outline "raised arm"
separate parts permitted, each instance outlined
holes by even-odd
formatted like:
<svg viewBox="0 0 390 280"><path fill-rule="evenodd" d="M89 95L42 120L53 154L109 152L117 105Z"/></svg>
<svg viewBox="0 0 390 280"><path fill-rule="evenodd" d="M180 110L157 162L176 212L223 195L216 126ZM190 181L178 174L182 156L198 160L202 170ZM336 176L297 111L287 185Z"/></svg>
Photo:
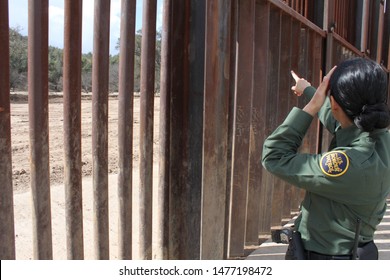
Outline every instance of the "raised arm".
<svg viewBox="0 0 390 280"><path fill-rule="evenodd" d="M339 124L334 118L331 112L331 108L329 99L330 98L326 97L326 93L330 76L334 72L334 67L323 80L327 84L322 83L323 87L326 86L323 92L322 98L324 98L323 102L323 104L320 109L317 113L317 115L321 122L326 128L329 132L333 134L335 130L339 125ZM312 87L310 83L306 80L299 77L294 71L290 71L295 81L295 85L291 87L292 91L298 96L304 95L310 103L317 90L316 88Z"/></svg>

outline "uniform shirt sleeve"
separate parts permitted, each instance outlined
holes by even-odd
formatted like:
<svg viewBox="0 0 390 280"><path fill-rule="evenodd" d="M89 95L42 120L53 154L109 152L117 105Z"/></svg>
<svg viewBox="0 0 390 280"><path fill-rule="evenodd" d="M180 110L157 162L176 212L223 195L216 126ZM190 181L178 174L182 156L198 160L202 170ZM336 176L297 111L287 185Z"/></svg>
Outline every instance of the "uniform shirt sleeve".
<svg viewBox="0 0 390 280"><path fill-rule="evenodd" d="M285 120L264 142L262 161L264 168L276 176L295 186L328 198L343 203L351 203L351 189L362 180L361 176L353 172L349 168L342 176L332 177L325 174L321 169L320 164L321 154L299 154L298 150L307 131L312 121L313 117L309 114L298 108L293 108ZM359 203L356 197L354 203Z"/></svg>
<svg viewBox="0 0 390 280"><path fill-rule="evenodd" d="M327 97L323 105L318 113L318 117L321 122L331 134L334 134L339 125L339 124L334 118L331 112L331 109L329 97ZM309 100L313 97L316 90L316 88L310 86L304 89L303 95Z"/></svg>

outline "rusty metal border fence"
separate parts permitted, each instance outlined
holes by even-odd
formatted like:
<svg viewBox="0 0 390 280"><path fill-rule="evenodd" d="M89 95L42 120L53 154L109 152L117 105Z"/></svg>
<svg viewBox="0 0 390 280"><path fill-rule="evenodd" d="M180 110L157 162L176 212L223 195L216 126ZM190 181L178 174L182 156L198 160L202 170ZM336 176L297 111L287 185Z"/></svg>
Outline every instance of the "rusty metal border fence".
<svg viewBox="0 0 390 280"><path fill-rule="evenodd" d="M82 173L81 142L81 53L82 29L82 1L65 1L65 22L64 43L63 92L64 114L64 182L66 198L67 254L67 259L84 259L84 253L83 226L82 191Z"/></svg>
<svg viewBox="0 0 390 280"><path fill-rule="evenodd" d="M118 176L119 234L118 255L119 259L218 259L243 258L249 246L256 246L269 236L271 229L280 227L298 213L300 202L304 193L267 173L260 164L263 141L283 120L293 106L302 106L304 101L291 95L291 68L317 86L326 71L343 59L355 56L371 57L390 70L389 33L390 5L383 1L293 0L164 0L161 64L161 77L154 77L154 66L156 27L156 0L144 0L143 19L140 119L140 147L133 147L134 81L134 57L136 0L122 0L118 112ZM49 175L48 114L48 0L29 0L29 39L28 58L29 102L33 211L34 259L52 259L51 216ZM67 259L84 259L82 204L81 145L81 43L82 1L65 1L64 80L64 141L67 249ZM108 180L108 57L110 1L95 0L92 119L95 254L97 259L108 259L110 255L109 241ZM10 117L8 0L0 0L0 97L0 259L16 259L12 181L12 155ZM159 171L157 187L153 188L153 136L154 80L160 78ZM313 123L300 148L302 152L316 153L327 149L329 136L318 122ZM140 184L138 194L133 193L132 156L135 148L140 148ZM132 214L139 215L140 227L133 227ZM140 236L137 253L133 243L133 234ZM140 209L133 209L132 199L134 195L139 201ZM351 14L348 3L356 6L356 14ZM152 200L152 192L156 192L156 205Z"/></svg>
<svg viewBox="0 0 390 280"><path fill-rule="evenodd" d="M37 1L29 0L28 5L28 70L29 108L29 117L30 159L31 181L31 188L33 203L33 232L34 258L39 259L53 259L52 246L51 211L50 188L49 151L48 103L48 0Z"/></svg>
<svg viewBox="0 0 390 280"><path fill-rule="evenodd" d="M0 259L15 259L15 238L13 200L12 177L12 161L11 138L10 106L9 67L9 35L8 12L8 1L0 1L0 53L3 57L0 61L0 142L0 222Z"/></svg>

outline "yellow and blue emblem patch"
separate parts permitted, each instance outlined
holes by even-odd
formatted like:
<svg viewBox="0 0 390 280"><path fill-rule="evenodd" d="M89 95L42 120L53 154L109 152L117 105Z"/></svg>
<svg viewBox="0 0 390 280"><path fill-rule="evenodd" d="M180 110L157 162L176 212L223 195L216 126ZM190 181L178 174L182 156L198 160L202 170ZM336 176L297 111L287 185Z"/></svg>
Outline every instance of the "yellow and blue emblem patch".
<svg viewBox="0 0 390 280"><path fill-rule="evenodd" d="M321 169L323 173L329 176L333 177L337 177L343 175L348 170L349 166L349 159L347 155L343 152L341 151L332 151L325 154L321 157L320 164Z"/></svg>

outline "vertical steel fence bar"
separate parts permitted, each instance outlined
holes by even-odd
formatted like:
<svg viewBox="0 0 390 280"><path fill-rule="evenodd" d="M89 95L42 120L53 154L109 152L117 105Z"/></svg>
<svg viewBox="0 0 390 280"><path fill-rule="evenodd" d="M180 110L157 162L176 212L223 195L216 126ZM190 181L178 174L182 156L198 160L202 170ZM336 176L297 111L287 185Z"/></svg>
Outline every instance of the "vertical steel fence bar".
<svg viewBox="0 0 390 280"><path fill-rule="evenodd" d="M171 61L172 53L171 49L172 33L171 23L172 15L172 0L164 0L163 5L163 16L162 37L161 58L160 89L160 113L159 136L159 179L157 193L157 208L156 214L157 226L155 257L157 259L169 259L169 190L170 180L169 176L170 158L170 101L171 96L170 92L171 88L171 84L170 75L172 67Z"/></svg>
<svg viewBox="0 0 390 280"><path fill-rule="evenodd" d="M270 38L270 49L269 53L270 57L269 74L269 87L267 105L269 125L270 133L282 122L283 107L282 109L280 103L282 97L280 79L281 79L280 68L281 46L281 11L278 9L273 7L271 10L270 33L275 35ZM271 227L278 227L281 225L281 221L284 189L284 182L275 176L271 175L273 177L272 194L270 198L272 200L271 209ZM299 10L299 3L297 3L298 7Z"/></svg>
<svg viewBox="0 0 390 280"><path fill-rule="evenodd" d="M383 40L384 36L383 31L384 31L385 15L385 10L384 3L382 2L380 2L379 7L379 12L378 27L377 44L377 48L376 55L377 53L376 60L379 64L380 63L382 62L382 58Z"/></svg>
<svg viewBox="0 0 390 280"><path fill-rule="evenodd" d="M309 29L307 34L308 38L308 42L307 63L308 72L307 77L311 82L314 85L318 87L318 80L316 76L316 72L317 74L321 68L321 64L317 65L318 59L316 59L317 53L320 53L316 41L317 34L313 31ZM318 129L317 125L321 125L317 122L312 122L306 137L309 139L309 153L317 153L317 140L318 136L317 133Z"/></svg>
<svg viewBox="0 0 390 280"><path fill-rule="evenodd" d="M362 14L361 33L361 44L360 49L362 52L366 52L367 51L368 41L369 18L370 14L370 5L369 0L363 0Z"/></svg>
<svg viewBox="0 0 390 280"><path fill-rule="evenodd" d="M310 78L310 74L308 70L308 55L309 41L308 36L309 32L307 27L301 26L299 38L300 42L299 59L298 67L300 75L309 81L311 81ZM299 147L299 152L304 153L310 153L309 133L309 131L302 140L302 142L300 148ZM303 108L306 104L306 100L303 99L305 98L298 98L298 106L299 108ZM302 192L301 188L300 191Z"/></svg>
<svg viewBox="0 0 390 280"><path fill-rule="evenodd" d="M15 259L15 240L13 195L12 176L12 161L11 138L10 107L10 91L9 82L10 75L9 56L9 33L8 0L0 0L0 53L2 57L0 61L0 147L0 206L0 259L4 260L9 259Z"/></svg>
<svg viewBox="0 0 390 280"><path fill-rule="evenodd" d="M323 73L323 67L324 63L323 58L324 38L323 37L318 35L319 34L314 34L314 51L315 49L313 56L314 54L313 64L314 62L313 69L313 79L312 84L317 87L320 83L322 79ZM316 134L316 139L314 139L315 150L312 152L317 153L321 153L320 146L322 135L322 126L319 120L317 120L317 126L315 134ZM322 51L317 51L320 50Z"/></svg>
<svg viewBox="0 0 390 280"><path fill-rule="evenodd" d="M255 82L260 84L262 99L262 114L265 121L263 127L264 139L269 135L267 113L268 108L267 97L269 88L268 77L270 58L269 54L271 36L270 35L270 3L264 0L258 2L256 9L257 14L256 17L256 27L258 30L255 34L256 45L255 56L259 56L259 63L255 63ZM269 183L269 178L272 178L268 172L264 168L262 172L260 196L259 205L260 203L259 220L259 234L260 238L265 238L265 236L269 234L270 228L271 206L271 201L269 192L273 190Z"/></svg>
<svg viewBox="0 0 390 280"><path fill-rule="evenodd" d="M229 230L230 210L231 184L232 156L233 144L232 146L233 138L233 132L234 110L234 96L236 79L236 49L237 33L238 11L238 5L239 0L232 0L231 2L230 45L230 58L229 76L230 80L229 85L229 96L228 127L227 150L227 157L226 186L225 220L224 247L224 259L227 259L228 254Z"/></svg>
<svg viewBox="0 0 390 280"><path fill-rule="evenodd" d="M309 0L306 0L304 4L304 14L303 14L307 19L309 15Z"/></svg>
<svg viewBox="0 0 390 280"><path fill-rule="evenodd" d="M383 36L384 34L383 47L383 55L382 55L384 62L384 66L388 69L386 70L390 71L390 1L386 0L385 1L385 9L384 13L385 13L384 27ZM389 90L390 92L390 88L389 86Z"/></svg>
<svg viewBox="0 0 390 280"><path fill-rule="evenodd" d="M183 163L187 163L188 159L188 154L182 139L185 138L186 128L184 122L184 114L183 110L188 108L183 106L183 98L188 95L188 83L189 77L186 61L186 49L183 47L189 45L188 41L189 33L187 19L189 12L189 1L173 0L172 7L171 21L169 27L172 33L171 50L171 70L169 80L171 83L171 98L170 102L171 108L170 125L171 123L170 134L170 167L169 208L169 259L180 259L185 253L183 247L186 245L184 241L184 214L184 194L187 178Z"/></svg>
<svg viewBox="0 0 390 280"><path fill-rule="evenodd" d="M151 259L152 255L152 201L153 179L153 130L154 96L155 59L156 23L156 8L157 4L156 0L145 0L143 8L143 28L142 41L141 64L141 78L140 87L141 91L140 102L140 176L139 199L139 259Z"/></svg>
<svg viewBox="0 0 390 280"><path fill-rule="evenodd" d="M204 50L205 0L189 1L175 0L173 6L172 21L172 63L171 80L172 84L171 97L171 135L170 158L170 215L170 236L169 257L175 259L200 259L200 232L201 198L202 147L203 115L198 113L203 110L204 90Z"/></svg>
<svg viewBox="0 0 390 280"><path fill-rule="evenodd" d="M237 79L235 97L235 103L233 141L234 145L232 159L231 201L229 246L228 253L229 257L243 256L244 252L246 217L247 190L248 180L249 142L251 103L253 60L254 17L254 7L255 1L245 0L239 2L238 40L237 43Z"/></svg>
<svg viewBox="0 0 390 280"><path fill-rule="evenodd" d="M260 108L262 123L258 126L261 128L263 137L259 135L261 143L261 154L262 152L262 145L264 140L268 135L266 128L267 121L266 116L267 105L266 101L269 84L268 83L269 56L268 54L270 46L270 35L269 31L270 25L270 2L262 0L264 1L257 1L256 6L255 40L254 60L257 62L254 66L254 92L257 92L260 97L253 99L253 108ZM267 180L268 174L261 166L262 172L260 182L261 186L260 191L258 219L259 223L258 234L262 240L269 231L269 224L266 222L268 217L271 215L269 203L270 200L266 192L270 189L267 185Z"/></svg>
<svg viewBox="0 0 390 280"><path fill-rule="evenodd" d="M313 30L307 29L306 35L307 39L307 43L305 48L307 51L305 54L307 73L306 77L310 81L312 85L317 87L319 86L318 79L316 79L316 73L318 73L322 66L322 64L316 65L317 59L316 60L317 53L322 53L318 50L320 50L316 44L316 38L317 34ZM319 137L318 132L320 124L318 120L316 122L312 122L308 131L305 137L307 140L307 146L308 144L307 152L313 154L317 152L318 143L317 140Z"/></svg>
<svg viewBox="0 0 390 280"><path fill-rule="evenodd" d="M110 0L96 0L94 8L94 43L93 52L92 95L92 119L93 123L92 132L93 179L94 199L94 222L95 244L95 251L97 259L109 259L109 227L108 204L108 93L109 49L110 6Z"/></svg>
<svg viewBox="0 0 390 280"><path fill-rule="evenodd" d="M292 81L290 72L291 68L291 47L293 38L290 36L292 27L292 20L291 16L282 13L281 18L281 34L289 34L286 36L281 35L280 46L280 67L279 65L280 79L279 83L280 85L278 95L279 95L278 106L281 110L278 114L279 116L278 125L281 124L286 117L290 109L289 104L289 100L292 95L291 89ZM288 184L284 182L283 185L283 192L281 195L281 206L282 210L280 214L280 218L279 225L283 225L286 221L287 223L291 218L291 199L292 187Z"/></svg>
<svg viewBox="0 0 390 280"><path fill-rule="evenodd" d="M186 257L192 259L200 259L200 246L201 208L202 174L203 126L204 118L201 112L204 107L205 55L205 38L206 6L206 0L191 0L190 13L188 16L189 42L189 50L187 60L189 73L188 94L188 98L184 97L182 105L187 107L186 113L183 117L188 120L185 139L188 153L188 161L184 164L188 182L182 181L186 185L184 199L189 203L186 207L185 228L185 242L191 244L185 245Z"/></svg>
<svg viewBox="0 0 390 280"><path fill-rule="evenodd" d="M303 75L299 71L299 62L300 58L298 54L301 47L300 41L298 38L300 37L301 27L299 22L295 20L292 21L291 38L292 38L291 43L291 69L300 75ZM301 199L300 194L301 190L294 186L292 190L292 194L291 207L292 214L296 214L299 210ZM299 98L292 94L290 94L291 98L290 99L290 107L297 106ZM294 83L292 80L292 84Z"/></svg>
<svg viewBox="0 0 390 280"><path fill-rule="evenodd" d="M81 61L82 21L82 1L73 0L65 2L64 58L63 79L64 109L64 151L65 157L64 180L66 199L66 215L67 255L68 259L84 259L83 226L82 195L82 178L81 147Z"/></svg>
<svg viewBox="0 0 390 280"><path fill-rule="evenodd" d="M34 251L34 258L39 259L52 259L52 238L51 217L50 184L49 157L49 139L48 116L48 0L43 0L37 1L29 0L28 5L28 78L29 100L30 139L31 173L31 184L33 203L33 229Z"/></svg>
<svg viewBox="0 0 390 280"><path fill-rule="evenodd" d="M326 74L333 66L334 41L332 31L333 33L333 27L335 19L335 0L325 0L324 11L324 29L328 32L326 36L326 45L325 64L324 69ZM322 131L321 146L321 150L326 151L331 140L331 136L326 129Z"/></svg>
<svg viewBox="0 0 390 280"><path fill-rule="evenodd" d="M248 196L246 234L245 240L246 245L259 245L260 218L259 217L264 210L262 202L262 192L264 189L262 182L263 174L264 176L263 168L260 161L265 133L264 129L265 125L265 98L268 85L265 79L267 75L269 38L268 28L269 30L268 12L269 4L264 1L256 1L255 7L254 38L254 52L253 79L253 87L251 99L251 115L250 138L249 161Z"/></svg>
<svg viewBox="0 0 390 280"><path fill-rule="evenodd" d="M134 62L135 36L136 0L122 0L121 5L121 23L119 73L118 117L118 150L119 158L118 163L119 167L118 178L119 221L119 230L118 247L120 259L132 259L132 181L133 135L134 79Z"/></svg>
<svg viewBox="0 0 390 280"><path fill-rule="evenodd" d="M202 208L201 241L201 259L224 259L224 251L225 213L226 193L226 173L227 151L228 123L229 99L229 75L225 72L229 70L230 62L230 24L231 1L219 0L209 0L206 5L206 17L205 88L204 118L203 135L203 162L202 185Z"/></svg>

